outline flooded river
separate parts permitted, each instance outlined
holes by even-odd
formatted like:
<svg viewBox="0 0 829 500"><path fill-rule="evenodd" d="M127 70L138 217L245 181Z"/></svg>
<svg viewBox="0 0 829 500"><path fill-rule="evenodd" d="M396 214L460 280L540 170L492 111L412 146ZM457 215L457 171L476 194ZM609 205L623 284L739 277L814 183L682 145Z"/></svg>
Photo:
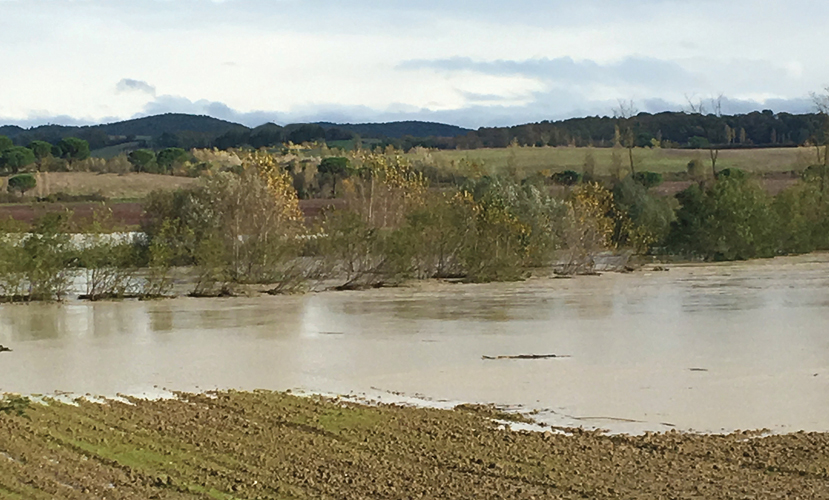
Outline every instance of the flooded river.
<svg viewBox="0 0 829 500"><path fill-rule="evenodd" d="M166 389L192 391L219 388L256 389L298 389L325 393L362 394L383 401L414 400L440 406L461 402L487 402L539 412L538 419L554 424L606 428L623 432L677 429L708 431L768 428L776 432L829 429L829 254L728 264L670 266L669 272L651 271L569 279L536 279L514 284L460 285L424 282L405 288L350 292L328 292L301 296L218 299L179 298L168 301L0 305L0 342L14 350L0 354L0 391L51 394L57 391L96 395L161 394ZM533 360L484 360L482 356L552 353L571 357Z"/></svg>

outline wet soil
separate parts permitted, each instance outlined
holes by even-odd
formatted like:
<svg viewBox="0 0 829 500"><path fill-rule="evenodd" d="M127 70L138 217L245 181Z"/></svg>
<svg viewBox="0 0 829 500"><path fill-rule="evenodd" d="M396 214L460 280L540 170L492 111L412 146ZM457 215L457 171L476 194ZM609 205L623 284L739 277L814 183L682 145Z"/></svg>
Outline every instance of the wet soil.
<svg viewBox="0 0 829 500"><path fill-rule="evenodd" d="M23 499L143 499L438 498L829 498L829 434L809 433L767 436L751 433L700 435L672 432L631 437L570 429L544 432L509 431L492 419L489 412L361 405L332 399L299 397L275 392L226 392L214 394L180 394L177 399L94 402L31 404L22 415L0 413L0 497Z"/></svg>

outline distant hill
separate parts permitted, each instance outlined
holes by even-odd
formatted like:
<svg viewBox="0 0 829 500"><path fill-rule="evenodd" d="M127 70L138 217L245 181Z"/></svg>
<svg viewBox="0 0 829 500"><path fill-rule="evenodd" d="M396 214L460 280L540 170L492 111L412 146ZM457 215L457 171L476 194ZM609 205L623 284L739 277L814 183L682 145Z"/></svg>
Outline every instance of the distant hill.
<svg viewBox="0 0 829 500"><path fill-rule="evenodd" d="M145 117L96 126L110 135L117 136L159 136L164 133L172 133L189 132L213 134L217 136L232 130L248 130L248 127L235 123L207 116L169 113L165 114Z"/></svg>
<svg viewBox="0 0 829 500"><path fill-rule="evenodd" d="M8 137L12 137L26 130L18 126L10 125L0 126L0 134Z"/></svg>
<svg viewBox="0 0 829 500"><path fill-rule="evenodd" d="M273 133L283 128L273 124L266 124L254 129L235 123L207 116L171 113L105 124L85 126L44 125L27 129L12 125L0 126L0 135L5 135L13 139L15 143L24 145L33 140L43 140L55 143L66 137L75 136L88 140L93 150L113 145L112 137L126 137L151 138L154 144L162 147L175 136L187 146L198 147L210 146L218 137L230 137L267 132ZM467 134L469 130L460 127L438 123L414 121L385 123L341 124L326 122L316 124L327 130L337 129L359 135L364 138L396 139L408 136L419 137L439 137L452 138ZM286 132L299 128L301 123L285 126Z"/></svg>
<svg viewBox="0 0 829 500"><path fill-rule="evenodd" d="M45 125L26 129L15 126L0 126L0 135L5 135L13 139L16 144L25 145L34 140L42 140L55 143L66 137L74 136L87 140L93 150L113 145L112 137L135 137L158 138L165 134L178 135L186 135L197 138L202 143L207 145L216 137L230 131L245 131L249 129L245 126L207 116L170 113L105 124L86 126Z"/></svg>
<svg viewBox="0 0 829 500"><path fill-rule="evenodd" d="M353 132L364 138L402 138L406 136L419 137L455 137L467 134L470 130L461 127L439 123L418 121L402 121L398 122L353 124L338 124L327 122L317 123L325 129L336 128Z"/></svg>

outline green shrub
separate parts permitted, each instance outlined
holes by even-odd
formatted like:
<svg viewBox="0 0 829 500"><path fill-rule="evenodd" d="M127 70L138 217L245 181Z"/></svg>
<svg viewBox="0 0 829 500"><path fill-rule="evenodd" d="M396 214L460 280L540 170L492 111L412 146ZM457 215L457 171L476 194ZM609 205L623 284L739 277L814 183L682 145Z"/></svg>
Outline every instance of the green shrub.
<svg viewBox="0 0 829 500"><path fill-rule="evenodd" d="M7 190L10 192L18 192L22 194L36 187L37 183L36 178L31 174L20 174L9 178Z"/></svg>
<svg viewBox="0 0 829 500"><path fill-rule="evenodd" d="M614 203L617 209L627 216L625 220L630 222L622 227L617 224L616 241L624 245L632 246L637 252L645 253L654 247L661 246L670 231L671 225L675 218L674 210L670 199L660 198L652 195L647 191L646 187L629 176L615 186L613 192Z"/></svg>
<svg viewBox="0 0 829 500"><path fill-rule="evenodd" d="M771 198L760 185L743 175L737 170L732 169L725 175L721 175L715 183L706 190L695 184L676 196L681 206L677 212L677 219L672 225L669 243L673 251L695 255L714 260L738 260L774 256L777 247L776 234L776 216L771 207Z"/></svg>
<svg viewBox="0 0 829 500"><path fill-rule="evenodd" d="M643 172L637 172L633 175L633 179L647 189L655 187L663 183L663 177L661 173L649 172L645 171Z"/></svg>
<svg viewBox="0 0 829 500"><path fill-rule="evenodd" d="M579 183L582 178L582 174L572 170L565 170L565 171L552 174L551 179L556 184L568 186L572 186Z"/></svg>
<svg viewBox="0 0 829 500"><path fill-rule="evenodd" d="M73 256L69 243L69 235L66 230L66 217L61 214L48 214L35 221L31 232L17 236L4 235L0 237L0 293L6 300L44 300L61 299L68 289L71 279L69 272Z"/></svg>

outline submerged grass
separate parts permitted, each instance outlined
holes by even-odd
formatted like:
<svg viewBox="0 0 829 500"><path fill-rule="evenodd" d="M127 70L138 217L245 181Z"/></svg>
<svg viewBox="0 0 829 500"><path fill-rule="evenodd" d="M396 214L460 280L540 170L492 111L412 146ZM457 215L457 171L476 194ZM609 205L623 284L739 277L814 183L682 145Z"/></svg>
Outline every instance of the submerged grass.
<svg viewBox="0 0 829 500"><path fill-rule="evenodd" d="M0 494L5 498L214 499L401 498L684 498L829 497L829 435L806 433L762 437L754 432L712 436L675 433L617 436L572 429L570 435L507 431L478 409L463 407L456 411L390 406L367 406L318 397L306 398L283 393L259 391L206 394L179 394L177 399L169 400L65 404L55 401L29 405L24 416L0 413Z"/></svg>

